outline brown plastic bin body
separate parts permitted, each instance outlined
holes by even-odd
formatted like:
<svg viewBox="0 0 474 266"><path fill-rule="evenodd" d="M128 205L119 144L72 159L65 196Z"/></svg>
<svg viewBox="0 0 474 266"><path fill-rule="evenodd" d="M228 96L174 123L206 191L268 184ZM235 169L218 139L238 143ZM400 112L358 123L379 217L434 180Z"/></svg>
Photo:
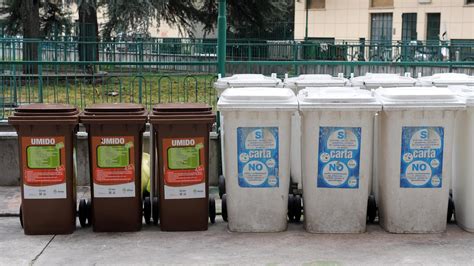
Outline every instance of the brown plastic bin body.
<svg viewBox="0 0 474 266"><path fill-rule="evenodd" d="M159 208L160 228L164 231L189 231L208 230L209 206L208 198L209 194L209 134L215 119L210 106L202 104L162 104L154 107L153 112L150 116L150 122L153 126L155 142L155 151L157 155L158 166L155 170L154 176L159 196Z"/></svg>
<svg viewBox="0 0 474 266"><path fill-rule="evenodd" d="M142 135L145 128L148 113L142 105L134 104L97 104L89 107L81 114L80 119L85 126L89 136L89 156L91 191L91 216L93 231L98 232L118 232L137 231L141 229L142 223L141 172L142 148Z"/></svg>
<svg viewBox="0 0 474 266"><path fill-rule="evenodd" d="M76 229L76 197L73 153L75 148L76 140L75 133L77 132L79 111L76 107L57 104L32 104L17 108L15 114L9 118L9 123L15 127L18 134L20 162L22 217L24 233L28 235L51 234L70 234Z"/></svg>

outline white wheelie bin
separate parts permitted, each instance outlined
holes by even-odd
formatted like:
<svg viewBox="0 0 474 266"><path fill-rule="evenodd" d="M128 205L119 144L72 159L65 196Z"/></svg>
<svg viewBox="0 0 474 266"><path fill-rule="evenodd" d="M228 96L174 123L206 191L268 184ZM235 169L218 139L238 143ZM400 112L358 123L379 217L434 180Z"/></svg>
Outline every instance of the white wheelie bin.
<svg viewBox="0 0 474 266"><path fill-rule="evenodd" d="M463 99L466 103L466 110L459 112L456 118L455 127L454 151L453 156L454 165L453 170L453 194L455 210L455 216L457 224L466 231L474 232L474 163L473 165L474 157L474 87L462 86L449 86L450 89Z"/></svg>
<svg viewBox="0 0 474 266"><path fill-rule="evenodd" d="M417 80L411 77L409 72L402 76L398 74L384 73L367 73L363 76L353 77L350 80L352 86L370 90L373 89L377 89L381 87L407 87L416 86ZM368 218L371 223L376 219L377 213L377 204L378 200L377 185L377 161L379 157L376 152L377 152L376 148L374 153L373 174L373 181L371 191L371 196L369 197L369 201ZM374 145L375 149L379 143L377 131L378 127L378 114L375 117L375 124Z"/></svg>
<svg viewBox="0 0 474 266"><path fill-rule="evenodd" d="M220 78L214 83L214 87L217 91L218 98L227 88L241 88L250 87L279 88L283 87L282 81L277 77L276 73L272 73L271 76L266 76L262 74L236 74L232 76ZM224 122L221 116L219 116L219 127L221 146L221 162L222 172L225 173L225 164L223 156L223 149L224 137L225 131L223 130L224 126ZM221 197L225 192L225 180L224 175L219 176L219 193Z"/></svg>
<svg viewBox="0 0 474 266"><path fill-rule="evenodd" d="M344 87L340 88L308 88L301 91L298 96L299 106L302 117L302 161L304 204L304 222L306 230L313 233L360 233L366 231L367 199L370 191L372 170L373 132L374 115L381 110L381 105L376 99L371 91L363 90L357 87Z"/></svg>
<svg viewBox="0 0 474 266"><path fill-rule="evenodd" d="M341 72L337 77L325 74L306 74L290 78L284 78L283 87L292 89L296 96L300 90L309 87L342 87L347 86L351 83L345 78ZM302 189L301 180L301 119L299 113L295 113L292 117L292 121L291 134L292 138L291 149L291 163L290 172L292 182L297 185L298 189Z"/></svg>
<svg viewBox="0 0 474 266"><path fill-rule="evenodd" d="M422 77L418 78L418 86L427 86L432 87L430 86L441 87L446 87L454 85L459 85L474 86L474 76L470 76L466 74L460 73L441 73L430 76Z"/></svg>
<svg viewBox="0 0 474 266"><path fill-rule="evenodd" d="M440 74L435 74L431 76L421 77L418 78L418 86L427 86L432 87L430 86L440 87L459 86L463 85L468 86L474 86L474 77L463 73L438 73ZM450 199L448 210L448 216L447 220L451 222L453 214L454 209L453 196L450 192ZM450 183L450 191L452 193L453 183L455 177L454 175Z"/></svg>
<svg viewBox="0 0 474 266"><path fill-rule="evenodd" d="M224 156L226 183L226 193L222 199L223 216L227 216L230 231L247 232L275 232L285 230L287 226L288 194L290 179L290 142L291 114L298 110L298 103L292 90L288 89L272 90L265 88L232 88L226 90L221 96L218 102L218 109L221 113L225 124Z"/></svg>
<svg viewBox="0 0 474 266"><path fill-rule="evenodd" d="M423 87L411 88L383 88L376 90L376 95L383 105L383 110L380 114L380 119L378 155L378 181L379 217L382 227L389 232L396 233L433 233L446 231L446 211L448 206L449 186L451 175L455 115L457 111L462 110L465 105L458 97L447 88Z"/></svg>
<svg viewBox="0 0 474 266"><path fill-rule="evenodd" d="M376 89L380 87L408 87L417 85L417 80L411 77L410 73L406 73L404 77L398 74L376 73L367 73L363 76L353 77L350 80L352 86L370 90L371 89Z"/></svg>

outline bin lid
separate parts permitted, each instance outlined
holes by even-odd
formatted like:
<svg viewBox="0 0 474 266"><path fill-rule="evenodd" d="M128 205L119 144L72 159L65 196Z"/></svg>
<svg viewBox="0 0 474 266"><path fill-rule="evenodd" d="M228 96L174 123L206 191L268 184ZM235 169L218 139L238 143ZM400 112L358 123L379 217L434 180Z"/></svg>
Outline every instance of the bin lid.
<svg viewBox="0 0 474 266"><path fill-rule="evenodd" d="M297 77L289 78L285 79L284 86L288 88L296 88L300 89L308 87L341 87L346 85L350 82L348 79L341 77L334 77L330 75L326 74L304 74L306 75L301 75Z"/></svg>
<svg viewBox="0 0 474 266"><path fill-rule="evenodd" d="M351 82L353 86L357 86L369 88L390 87L404 87L415 86L417 81L413 77L403 76L397 74L377 73L368 73L364 76L362 76L351 78Z"/></svg>
<svg viewBox="0 0 474 266"><path fill-rule="evenodd" d="M311 87L313 88L307 88L299 92L298 97L299 104L301 109L310 109L331 108L340 109L351 108L360 109L358 108L366 109L368 108L377 110L381 110L381 104L376 98L373 92L367 90L363 90L358 87L333 87L317 88Z"/></svg>
<svg viewBox="0 0 474 266"><path fill-rule="evenodd" d="M77 107L71 105L61 104L39 104L35 104L23 105L15 109L15 113L8 119L10 124L15 125L40 125L63 124L78 124L79 111Z"/></svg>
<svg viewBox="0 0 474 266"><path fill-rule="evenodd" d="M244 87L280 87L282 84L281 80L273 76L269 77L262 74L235 74L235 75L218 79L214 84L215 89L222 89Z"/></svg>
<svg viewBox="0 0 474 266"><path fill-rule="evenodd" d="M204 112L207 113L212 110L212 107L206 104L194 103L173 103L169 104L159 104L154 106L153 109L153 113L200 113Z"/></svg>
<svg viewBox="0 0 474 266"><path fill-rule="evenodd" d="M466 105L459 98L459 97L448 88L426 87L400 87L396 88L381 88L376 90L375 93L377 97L382 103L384 109L415 108L420 108L424 109L429 108L443 109L462 108Z"/></svg>
<svg viewBox="0 0 474 266"><path fill-rule="evenodd" d="M260 110L275 110L286 109L297 110L298 104L295 94L291 89L286 89L284 88L276 90L268 90L268 88L257 87L249 88L233 88L225 90L218 102L218 110L229 110L242 109L259 111Z"/></svg>
<svg viewBox="0 0 474 266"><path fill-rule="evenodd" d="M95 104L85 108L85 111L92 114L93 113L99 114L110 113L130 113L141 112L145 111L145 107L143 105L130 103L105 103L101 104Z"/></svg>
<svg viewBox="0 0 474 266"><path fill-rule="evenodd" d="M89 124L112 123L116 124L117 123L135 123L145 123L147 118L147 112L144 106L139 104L127 103L104 103L100 104L95 104L85 108L85 111L80 115L80 119L82 123Z"/></svg>
<svg viewBox="0 0 474 266"><path fill-rule="evenodd" d="M467 85L474 86L474 76L470 76L466 74L460 73L441 73L431 76L423 77L419 78L419 82L424 86L429 86L446 87L450 85Z"/></svg>
<svg viewBox="0 0 474 266"><path fill-rule="evenodd" d="M69 113L78 111L77 107L71 105L63 104L41 104L37 103L37 104L22 105L14 110L18 113L35 113L39 114L50 113Z"/></svg>
<svg viewBox="0 0 474 266"><path fill-rule="evenodd" d="M452 85L448 86L448 88L465 101L468 106L474 106L474 86L458 85Z"/></svg>

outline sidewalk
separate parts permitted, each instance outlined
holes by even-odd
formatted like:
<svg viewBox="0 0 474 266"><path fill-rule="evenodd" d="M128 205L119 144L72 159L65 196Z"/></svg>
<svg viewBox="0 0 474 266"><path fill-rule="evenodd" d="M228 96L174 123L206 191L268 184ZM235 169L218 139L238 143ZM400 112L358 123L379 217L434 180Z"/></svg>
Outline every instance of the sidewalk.
<svg viewBox="0 0 474 266"><path fill-rule="evenodd" d="M369 225L366 234L310 234L304 231L303 224L290 224L286 232L276 233L232 233L227 230L227 224L219 217L214 225L210 225L208 231L196 232L161 232L159 227L143 225L143 231L132 233L95 233L89 228L83 229L78 226L77 231L71 235L41 236L25 236L19 224L18 217L0 217L0 265L63 265L122 264L236 264L240 265L255 264L322 265L355 264L371 265L390 264L427 264L450 265L457 264L474 265L474 235L463 231L456 224L449 224L447 232L440 234L397 235L387 233L377 225ZM19 197L18 188L0 188L0 206L3 215L10 215L18 212ZM88 193L85 189L81 188L81 193Z"/></svg>
<svg viewBox="0 0 474 266"><path fill-rule="evenodd" d="M21 201L20 187L10 187L0 186L0 217L4 217L17 216L19 215L19 209ZM77 187L77 200L90 197L89 187Z"/></svg>

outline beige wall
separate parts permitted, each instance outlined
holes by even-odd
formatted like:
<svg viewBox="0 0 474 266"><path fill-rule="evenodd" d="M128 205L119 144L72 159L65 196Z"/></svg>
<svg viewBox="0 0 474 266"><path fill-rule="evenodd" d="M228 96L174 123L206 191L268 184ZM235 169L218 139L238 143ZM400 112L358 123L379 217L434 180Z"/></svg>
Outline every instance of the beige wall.
<svg viewBox="0 0 474 266"><path fill-rule="evenodd" d="M326 0L326 8L319 10L309 10L308 29L308 37L323 37L334 38L340 40L356 40L360 38L370 39L370 14L379 12L382 13L393 13L393 40L400 40L402 29L402 13L417 13L417 31L419 40L425 40L426 36L426 13L441 13L441 34L446 31L448 39L474 39L474 5L465 5L466 0L431 0L431 3L425 4L419 4L420 0L394 0L394 8L370 8L370 0ZM305 36L305 25L306 17L305 0L295 0L295 39L303 39Z"/></svg>
<svg viewBox="0 0 474 266"><path fill-rule="evenodd" d="M167 38L165 37L176 38L185 38L189 36L185 33L181 34L177 27L168 25L167 23L162 21L158 27L156 20L153 20L149 28L149 32L151 37L160 37ZM104 24L107 19L104 8L99 8L97 13L99 26ZM70 7L71 16L73 21L77 20L78 18L77 5L73 3ZM200 37L200 32L195 32L196 36Z"/></svg>

